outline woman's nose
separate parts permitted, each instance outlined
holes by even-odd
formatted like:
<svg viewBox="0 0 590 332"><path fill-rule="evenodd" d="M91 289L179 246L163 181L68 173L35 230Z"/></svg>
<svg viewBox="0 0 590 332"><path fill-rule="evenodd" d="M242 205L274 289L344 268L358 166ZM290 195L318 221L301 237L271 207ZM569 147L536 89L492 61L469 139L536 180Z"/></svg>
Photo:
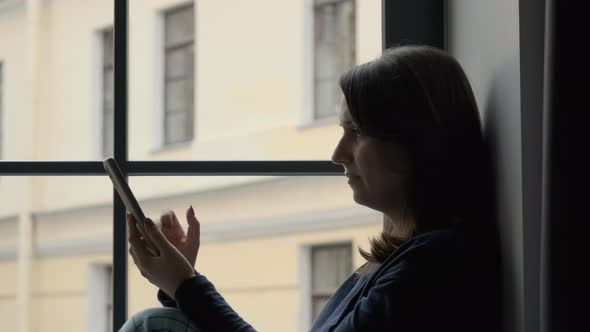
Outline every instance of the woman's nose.
<svg viewBox="0 0 590 332"><path fill-rule="evenodd" d="M342 141L340 141L335 148L333 152L331 157L331 161L335 164L339 164L342 165L347 163L350 161L348 155L345 148L342 143Z"/></svg>

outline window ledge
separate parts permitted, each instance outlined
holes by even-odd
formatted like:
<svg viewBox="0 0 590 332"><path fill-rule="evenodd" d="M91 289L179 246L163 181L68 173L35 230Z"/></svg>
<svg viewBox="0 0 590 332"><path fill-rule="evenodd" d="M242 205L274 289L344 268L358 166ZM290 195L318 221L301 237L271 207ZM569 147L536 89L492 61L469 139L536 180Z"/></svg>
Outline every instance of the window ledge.
<svg viewBox="0 0 590 332"><path fill-rule="evenodd" d="M161 147L152 149L150 152L152 154L169 153L167 152L182 150L190 149L192 147L193 141L194 140L189 140L191 141L187 141L170 144L162 145Z"/></svg>

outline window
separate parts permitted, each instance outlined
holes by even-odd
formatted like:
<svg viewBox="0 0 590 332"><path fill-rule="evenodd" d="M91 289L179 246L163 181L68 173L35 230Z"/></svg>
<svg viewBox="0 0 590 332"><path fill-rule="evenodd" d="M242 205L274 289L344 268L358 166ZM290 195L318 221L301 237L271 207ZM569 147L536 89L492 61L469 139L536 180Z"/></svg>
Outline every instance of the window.
<svg viewBox="0 0 590 332"><path fill-rule="evenodd" d="M337 82L339 75L348 68L354 65L356 53L355 46L355 5L354 0L314 0L314 109L314 115L316 119L336 114L338 112L340 91Z"/></svg>
<svg viewBox="0 0 590 332"><path fill-rule="evenodd" d="M213 177L223 175L261 176L282 175L290 176L301 175L341 175L343 169L326 160L304 161L293 161L283 160L203 162L197 161L139 161L128 158L128 116L127 79L128 62L138 61L128 57L127 48L121 47L116 50L117 63L114 83L117 87L114 91L116 95L114 99L116 113L111 113L117 126L113 126L118 135L114 143L117 161L122 165L125 173L131 177L179 175ZM160 55L165 55L159 65L164 72L159 76L163 85L159 94L164 99L158 106L162 115L171 108L165 107L165 97L170 82L183 81L178 77L171 79L173 73L191 74L184 78L193 86L194 37L194 28L184 30L185 34L175 34L185 38L174 38L173 30L182 31L183 23L173 28L173 17L184 17L180 14L187 8L183 6L170 11L161 16L164 28L160 30L165 37L160 39L163 45L158 45ZM102 296L109 294L113 296L113 306L109 306L107 301L101 302L101 314L95 318L108 325L109 310L113 311L113 330L118 330L126 319L128 311L127 294L127 264L128 258L125 233L125 210L119 197L113 196L113 262L114 278L111 284L100 288ZM57 179L61 175L67 175L104 177L105 174L100 160L86 161L76 161L72 160L35 162L29 161L0 161L0 175L8 174L15 177L26 175L48 175ZM114 21L114 39L128 44L128 36L129 0L113 1L115 14ZM183 123L192 125L184 131L193 134L193 88L180 91L189 91L191 107L184 108L191 119ZM191 45L185 50L192 56L188 57L176 56L176 59L188 60L184 63L169 62L183 46ZM91 33L95 33L96 26L86 32L79 31L75 34L86 37ZM175 69L181 65L191 69L187 71ZM64 10L65 15L77 15L69 10ZM162 116L163 129L169 126ZM190 25L194 25L191 5ZM96 92L98 99L104 99L102 93ZM75 191L63 191L75 197ZM104 291L109 287L114 287L114 292ZM169 132L167 136L178 135L178 132ZM188 103L184 100L176 99L170 101ZM103 112L103 105L97 105L100 109L99 113ZM102 66L95 66L95 71L101 70ZM162 141L173 141L164 139L165 135L161 134ZM167 68L175 63L177 67ZM89 308L88 312L98 313ZM101 59L105 54L97 54ZM90 64L83 69L92 68ZM98 44L104 42L98 38ZM95 76L103 77L104 73ZM154 31L148 30L148 35ZM310 260L312 255L306 255ZM99 274L104 276L107 272Z"/></svg>
<svg viewBox="0 0 590 332"><path fill-rule="evenodd" d="M107 277L107 285L106 290L107 300L105 304L106 313L105 316L107 331L113 331L113 272L112 265L105 266L105 274Z"/></svg>
<svg viewBox="0 0 590 332"><path fill-rule="evenodd" d="M108 332L113 331L113 269L111 264L102 264L90 264L88 272L88 279L87 283L88 291L88 307L91 314L88 318L87 332Z"/></svg>
<svg viewBox="0 0 590 332"><path fill-rule="evenodd" d="M314 322L328 300L345 279L352 273L352 246L349 242L348 244L328 245L315 246L311 248L311 300L312 320Z"/></svg>
<svg viewBox="0 0 590 332"><path fill-rule="evenodd" d="M102 32L102 118L102 149L103 157L109 156L113 154L114 140L114 65L113 52L114 48L113 29L111 28Z"/></svg>
<svg viewBox="0 0 590 332"><path fill-rule="evenodd" d="M194 109L194 69L194 6L191 5L171 10L165 13L164 34L164 125L163 131L164 135L164 145L168 145L192 140L194 133L193 127Z"/></svg>

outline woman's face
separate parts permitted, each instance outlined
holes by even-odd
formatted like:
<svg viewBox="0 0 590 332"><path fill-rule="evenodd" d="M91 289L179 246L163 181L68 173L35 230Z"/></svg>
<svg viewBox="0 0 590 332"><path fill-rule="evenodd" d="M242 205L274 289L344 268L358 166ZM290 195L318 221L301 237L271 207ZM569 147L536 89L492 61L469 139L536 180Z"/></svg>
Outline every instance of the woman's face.
<svg viewBox="0 0 590 332"><path fill-rule="evenodd" d="M373 137L363 135L352 119L344 98L342 98L339 116L339 123L343 130L343 134L334 151L331 159L333 163L344 166L348 182L353 191L353 198L357 203L385 213L394 213L402 206L406 204L406 198L409 186L410 176L410 165L408 155L398 143L383 141Z"/></svg>

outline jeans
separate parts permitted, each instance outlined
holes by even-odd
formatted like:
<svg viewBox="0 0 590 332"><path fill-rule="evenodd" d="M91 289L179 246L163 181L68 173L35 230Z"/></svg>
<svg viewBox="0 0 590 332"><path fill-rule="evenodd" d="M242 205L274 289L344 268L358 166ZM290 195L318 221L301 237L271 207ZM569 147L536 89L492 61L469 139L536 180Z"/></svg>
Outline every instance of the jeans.
<svg viewBox="0 0 590 332"><path fill-rule="evenodd" d="M123 326L118 332L198 332L200 331L184 314L181 310L175 308L165 307L148 308L140 312L131 317Z"/></svg>

